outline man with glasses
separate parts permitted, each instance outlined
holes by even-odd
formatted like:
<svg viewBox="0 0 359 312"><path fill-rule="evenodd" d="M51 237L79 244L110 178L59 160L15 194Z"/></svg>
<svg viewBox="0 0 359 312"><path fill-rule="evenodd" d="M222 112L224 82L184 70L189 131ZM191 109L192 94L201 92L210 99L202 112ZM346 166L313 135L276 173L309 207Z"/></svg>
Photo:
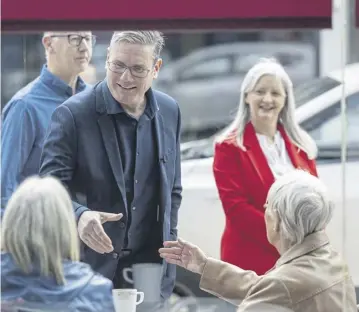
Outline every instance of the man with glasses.
<svg viewBox="0 0 359 312"><path fill-rule="evenodd" d="M40 154L50 118L55 109L74 94L84 90L87 86L79 76L88 66L91 59L93 46L95 42L95 38L91 32L46 32L43 37L42 42L45 49L47 63L43 66L40 76L24 88L17 92L4 108L3 113L1 149L2 166L1 179L1 207L4 208L9 198L16 188L26 177L38 173L40 162Z"/></svg>
<svg viewBox="0 0 359 312"><path fill-rule="evenodd" d="M53 115L42 154L40 175L49 174L59 178L68 188L72 196L75 213L78 221L78 231L84 247L83 260L105 276L113 280L115 288L128 287L123 280L122 269L135 263L162 263L158 250L164 240L176 240L178 211L181 201L180 142L180 113L178 105L174 99L167 95L151 88L153 80L157 78L162 62L160 54L164 44L163 36L158 31L127 31L114 33L108 51L106 62L106 79L91 89L74 96L56 109ZM163 264L162 277L158 276L162 282L162 297L166 298L172 293L175 279L175 269L173 265Z"/></svg>

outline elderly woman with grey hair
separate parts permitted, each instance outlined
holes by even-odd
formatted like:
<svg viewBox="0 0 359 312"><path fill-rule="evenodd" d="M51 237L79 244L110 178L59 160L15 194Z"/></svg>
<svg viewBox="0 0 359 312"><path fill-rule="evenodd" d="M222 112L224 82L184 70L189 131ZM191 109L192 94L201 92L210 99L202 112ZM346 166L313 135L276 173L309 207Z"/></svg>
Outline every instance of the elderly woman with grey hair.
<svg viewBox="0 0 359 312"><path fill-rule="evenodd" d="M89 265L79 262L79 244L75 218L70 198L64 187L55 178L49 177L42 178L32 177L24 181L12 195L5 210L2 222L1 242L2 246L1 261L1 299L2 309L13 311L28 309L32 311L85 311L89 312L106 311L114 312L112 293L112 282L98 274L93 272Z"/></svg>
<svg viewBox="0 0 359 312"><path fill-rule="evenodd" d="M318 178L304 171L294 170L277 179L270 188L265 206L265 220L268 241L280 252L280 257L275 266L264 275L258 276L254 271L244 270L231 264L207 257L197 246L182 240L165 242L164 247L159 250L161 257L190 271L201 274L200 287L204 290L228 301L238 306L238 311L245 312L253 311L336 312L340 311L351 312L357 311L354 286L345 263L333 249L325 232L326 227L331 219L333 211L333 204L329 198L326 188Z"/></svg>

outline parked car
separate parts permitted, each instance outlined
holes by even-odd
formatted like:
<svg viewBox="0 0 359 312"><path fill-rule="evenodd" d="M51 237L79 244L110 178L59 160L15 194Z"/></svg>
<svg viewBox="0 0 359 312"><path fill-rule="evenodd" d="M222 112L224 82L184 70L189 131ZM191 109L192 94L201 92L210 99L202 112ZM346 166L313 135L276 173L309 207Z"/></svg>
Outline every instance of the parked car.
<svg viewBox="0 0 359 312"><path fill-rule="evenodd" d="M342 146L341 123L342 123L341 110L342 82L341 71L335 71L324 77L312 80L296 88L297 102L296 117L303 128L307 130L316 141L319 148L319 154L317 160L318 173L329 189L336 204L336 208L333 219L327 231L333 244L345 257L359 294L359 247L358 243L359 231L358 223L359 217L359 190L358 186L359 170L359 87L358 79L359 63L347 66L345 70L345 92L347 108L347 160L344 173L341 160ZM183 201L179 213L179 236L200 246L208 255L216 258L220 258L220 242L224 226L225 218L216 187L212 170L214 136L207 139L182 144L182 169ZM197 296L208 296L198 289L198 277L178 269L178 283Z"/></svg>
<svg viewBox="0 0 359 312"><path fill-rule="evenodd" d="M225 126L231 119L237 107L241 82L248 70L262 57L274 57L283 65L295 84L312 79L316 74L316 65L315 50L312 45L303 43L283 42L251 42L247 43L221 44L199 49L169 64L164 64L159 76L153 85L158 89L174 97L179 103L182 114L182 127L184 140L191 133L197 133L202 130L215 129Z"/></svg>

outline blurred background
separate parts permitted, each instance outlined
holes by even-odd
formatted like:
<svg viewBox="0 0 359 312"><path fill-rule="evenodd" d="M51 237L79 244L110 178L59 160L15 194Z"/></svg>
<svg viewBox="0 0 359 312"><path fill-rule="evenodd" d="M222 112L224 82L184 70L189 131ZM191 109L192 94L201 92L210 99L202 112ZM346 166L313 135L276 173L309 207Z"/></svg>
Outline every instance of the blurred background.
<svg viewBox="0 0 359 312"><path fill-rule="evenodd" d="M341 33L335 29L327 30L300 30L296 29L264 30L197 32L164 32L166 37L166 45L162 54L163 64L159 77L155 83L156 88L174 97L179 103L182 113L182 141L204 138L216 132L229 123L235 113L238 101L241 81L248 69L262 57L274 57L285 67L295 86L312 80L340 67ZM1 107L22 87L37 77L45 60L41 39L43 33L31 34L6 34L2 35L1 58L2 73L1 86ZM91 65L82 76L88 83L95 83L105 77L105 54L113 31L93 32L97 37ZM359 30L353 27L349 34L349 63L359 62ZM302 92L303 101L307 100Z"/></svg>

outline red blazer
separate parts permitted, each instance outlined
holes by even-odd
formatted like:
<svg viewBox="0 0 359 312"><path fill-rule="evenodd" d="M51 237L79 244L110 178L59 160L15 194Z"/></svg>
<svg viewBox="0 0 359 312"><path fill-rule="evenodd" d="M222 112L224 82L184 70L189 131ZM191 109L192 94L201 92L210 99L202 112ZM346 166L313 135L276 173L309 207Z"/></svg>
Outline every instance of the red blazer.
<svg viewBox="0 0 359 312"><path fill-rule="evenodd" d="M275 179L257 139L253 125L249 123L246 127L244 133L244 145L248 151L241 150L236 143L234 135L222 142L216 144L215 149L213 168L216 183L226 218L226 224L221 243L221 259L244 269L255 271L258 275L262 275L272 268L279 257L277 250L267 241L264 217L264 206L269 189ZM317 176L315 161L309 160L306 153L291 143L282 126L277 127L284 140L287 151L294 167L304 169Z"/></svg>

